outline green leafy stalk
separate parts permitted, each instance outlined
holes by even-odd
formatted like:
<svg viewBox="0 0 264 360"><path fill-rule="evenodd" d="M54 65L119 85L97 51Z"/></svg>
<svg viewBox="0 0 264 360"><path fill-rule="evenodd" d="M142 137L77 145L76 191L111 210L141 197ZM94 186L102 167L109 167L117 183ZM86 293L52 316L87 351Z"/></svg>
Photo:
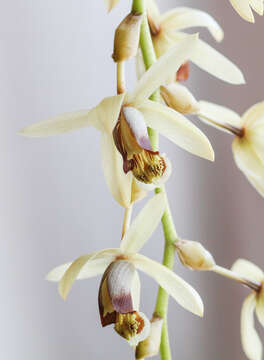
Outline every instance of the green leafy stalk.
<svg viewBox="0 0 264 360"><path fill-rule="evenodd" d="M132 11L145 15L144 16L141 27L140 45L146 70L156 62L156 56L152 41L151 35L145 10L144 4L144 0L133 0ZM170 269L173 269L175 254L175 249L173 243L178 239L168 202L167 203L167 207L162 218L162 223L165 241L163 260L163 264ZM169 297L166 291L160 287L158 293L155 309L155 314L156 314L164 319L160 350L162 360L171 360L171 355L167 324L167 319L168 303ZM153 150L158 151L158 133L149 127L148 131ZM151 96L151 100L159 102L160 98L159 91L157 91ZM166 193L165 187L154 190L158 193L162 191Z"/></svg>

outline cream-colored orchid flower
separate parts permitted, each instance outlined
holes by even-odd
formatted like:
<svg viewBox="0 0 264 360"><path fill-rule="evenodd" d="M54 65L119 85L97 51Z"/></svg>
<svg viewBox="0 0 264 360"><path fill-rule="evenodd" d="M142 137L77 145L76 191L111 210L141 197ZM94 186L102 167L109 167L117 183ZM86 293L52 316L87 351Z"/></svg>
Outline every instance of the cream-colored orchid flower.
<svg viewBox="0 0 264 360"><path fill-rule="evenodd" d="M232 147L235 161L240 170L243 172L250 182L263 197L264 195L264 102L257 103L247 110L241 117L235 112L225 107L211 103L202 101L200 103L200 113L199 118L205 122L224 131L235 135Z"/></svg>
<svg viewBox="0 0 264 360"><path fill-rule="evenodd" d="M109 12L118 4L120 0L105 0L105 4L107 8L108 13Z"/></svg>
<svg viewBox="0 0 264 360"><path fill-rule="evenodd" d="M254 23L255 22L254 17L252 10L252 9L255 10L261 17L263 14L263 0L230 0L230 2L233 7L242 18L247 21L250 22Z"/></svg>
<svg viewBox="0 0 264 360"><path fill-rule="evenodd" d="M189 35L180 31L182 30L197 26L207 28L216 41L220 42L223 38L223 31L216 21L208 14L200 10L184 7L178 7L161 15L154 1L155 0L147 0L147 12L154 45L157 56L160 57L179 41L189 36ZM202 69L214 76L229 83L236 84L240 84L244 83L244 78L240 70L229 60L206 43L199 39L197 46L198 51L193 54L190 58L190 60Z"/></svg>
<svg viewBox="0 0 264 360"><path fill-rule="evenodd" d="M149 324L144 315L138 312L139 302L139 283L136 269L140 270L149 275L183 307L197 315L202 316L203 312L203 304L201 299L197 292L188 284L173 272L159 263L139 254L138 253L152 234L159 223L166 207L166 198L164 194L160 193L149 200L142 210L137 216L129 229L125 234L122 240L120 248L114 249L107 249L81 256L76 260L71 263L67 263L52 270L47 276L47 280L59 282L59 293L65 300L76 279L83 279L98 275L103 273L99 293L99 308L103 327L115 322L115 330L122 336L128 340L132 346L136 346L138 342L143 340L148 336L150 328Z"/></svg>
<svg viewBox="0 0 264 360"><path fill-rule="evenodd" d="M248 277L262 284L258 292L256 291L252 292L245 300L242 307L241 314L241 338L243 349L247 357L251 360L262 360L262 346L261 341L256 331L254 324L254 312L256 312L257 319L264 328L264 293L263 289L264 277L264 272L258 267L252 263L246 260L242 259L238 259L233 265L231 270L243 277Z"/></svg>
<svg viewBox="0 0 264 360"><path fill-rule="evenodd" d="M165 83L167 78L179 68L192 54L196 52L197 36L193 35L181 41L149 69L140 80L133 92L106 98L97 106L91 110L85 110L57 116L46 121L42 121L26 128L19 133L23 135L33 137L57 135L92 125L101 131L102 137L101 149L103 170L109 189L116 200L124 207L128 207L131 202L131 185L134 178L138 184L157 185L166 180L169 175L170 164L166 157L157 152L153 152L147 135L147 126L156 130L179 146L193 154L211 160L215 159L213 150L207 137L195 126L179 113L163 105L148 100L151 94L161 85Z"/></svg>

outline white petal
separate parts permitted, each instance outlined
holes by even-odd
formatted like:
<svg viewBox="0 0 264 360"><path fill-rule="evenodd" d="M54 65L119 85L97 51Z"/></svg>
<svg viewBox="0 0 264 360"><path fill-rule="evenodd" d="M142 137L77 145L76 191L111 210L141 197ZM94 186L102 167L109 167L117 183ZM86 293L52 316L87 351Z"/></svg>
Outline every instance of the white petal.
<svg viewBox="0 0 264 360"><path fill-rule="evenodd" d="M223 31L219 25L212 16L207 13L200 10L184 7L179 7L167 12L161 16L161 23L162 29L175 30L183 30L192 27L206 27L214 38L219 42L223 40L224 35Z"/></svg>
<svg viewBox="0 0 264 360"><path fill-rule="evenodd" d="M159 193L161 194L154 195L147 203L137 216L122 240L120 248L122 252L127 253L135 253L139 251L150 237L158 225L165 210L166 204L166 198L164 193Z"/></svg>
<svg viewBox="0 0 264 360"><path fill-rule="evenodd" d="M263 287L260 292L257 296L256 313L258 319L262 326L264 327L264 294Z"/></svg>
<svg viewBox="0 0 264 360"><path fill-rule="evenodd" d="M109 261L108 259L101 259L97 260L91 260L84 265L77 277L77 280L81 279L85 279L96 276L103 273L105 269L106 266L108 265ZM60 281L61 279L72 263L70 262L65 264L64 264L57 267L52 270L47 274L46 279L46 280L56 282Z"/></svg>
<svg viewBox="0 0 264 360"><path fill-rule="evenodd" d="M182 148L191 153L209 160L214 160L214 153L211 145L208 139L200 130L181 114L168 107L149 100L143 103L138 107L143 114L146 122L148 126L156 130Z"/></svg>
<svg viewBox="0 0 264 360"><path fill-rule="evenodd" d="M262 356L262 345L259 337L255 329L254 324L254 312L256 305L256 297L255 293L251 293L245 300L242 307L241 314L241 336L242 346L245 353L247 357L251 360L261 360Z"/></svg>
<svg viewBox="0 0 264 360"><path fill-rule="evenodd" d="M139 49L135 61L136 59L136 72L137 78L138 80L142 77L146 70L145 66L141 49Z"/></svg>
<svg viewBox="0 0 264 360"><path fill-rule="evenodd" d="M75 260L66 271L61 279L59 283L59 292L62 298L65 299L71 289L73 284L84 267L85 265L87 266L86 271L89 272L89 266L86 264L91 261L91 265L92 267L93 260L104 260L104 262L102 261L102 265L101 270L103 272L109 264L113 261L114 257L121 253L116 249L106 249L104 250L84 255Z"/></svg>
<svg viewBox="0 0 264 360"><path fill-rule="evenodd" d="M190 57L191 61L201 68L209 73L214 76L222 80L232 84L244 84L245 82L244 77L242 73L238 67L223 55L210 46L206 43L201 40L199 40L197 45L196 50Z"/></svg>
<svg viewBox="0 0 264 360"><path fill-rule="evenodd" d="M264 197L264 185L263 181L261 181L255 178L248 175L247 177L252 186L255 187L255 188L260 195Z"/></svg>
<svg viewBox="0 0 264 360"><path fill-rule="evenodd" d="M236 273L243 277L247 277L248 278L256 281L260 281L260 282L264 280L264 274L262 270L257 266L251 262L245 259L239 259L232 265L231 270Z"/></svg>
<svg viewBox="0 0 264 360"><path fill-rule="evenodd" d="M246 139L242 139L236 138L235 139L232 146L234 158L237 165L240 170L251 180L255 180L260 186L264 186L264 165L259 158L253 149L251 145Z"/></svg>
<svg viewBox="0 0 264 360"><path fill-rule="evenodd" d="M251 128L259 124L259 122L263 122L264 116L264 101L255 104L251 107L243 114L242 118L247 128Z"/></svg>
<svg viewBox="0 0 264 360"><path fill-rule="evenodd" d="M223 127L221 127L221 125L226 126L227 124L238 128L242 127L243 122L241 118L237 113L230 109L216 104L204 101L200 101L199 103L200 107L199 118L204 122L225 132L231 133L230 132L230 131ZM216 125L219 124L219 126Z"/></svg>
<svg viewBox="0 0 264 360"><path fill-rule="evenodd" d="M203 304L201 299L198 293L187 283L173 272L161 264L148 258L144 256L139 254L135 254L130 259L138 269L144 272L150 276L159 283L159 285L183 307L196 315L203 316Z"/></svg>
<svg viewBox="0 0 264 360"><path fill-rule="evenodd" d="M107 6L107 11L109 12L116 6L119 1L120 0L104 0L105 2L106 8Z"/></svg>
<svg viewBox="0 0 264 360"><path fill-rule="evenodd" d="M126 208L130 206L131 200L132 174L131 172L125 174L123 170L123 162L121 154L117 150L115 145L111 134L103 133L101 140L101 148L102 166L104 174L105 179L109 189L112 195L118 203L122 206Z"/></svg>
<svg viewBox="0 0 264 360"><path fill-rule="evenodd" d="M254 126L254 128L246 130L246 136L249 142L251 143L252 147L256 153L259 158L262 162L264 165L264 123L262 124L258 123L260 124L258 126Z"/></svg>
<svg viewBox="0 0 264 360"><path fill-rule="evenodd" d="M137 271L136 271L132 282L131 291L133 302L133 306L134 310L139 311L140 301L140 294L141 288L140 279Z"/></svg>
<svg viewBox="0 0 264 360"><path fill-rule="evenodd" d="M241 17L245 20L253 23L254 21L254 17L251 9L249 4L249 0L230 0L230 2L231 4Z"/></svg>
<svg viewBox="0 0 264 360"><path fill-rule="evenodd" d="M117 122L126 93L124 93L119 95L105 98L102 100L96 108L98 115L99 122L102 129L102 131L106 132L112 135L112 132Z"/></svg>
<svg viewBox="0 0 264 360"><path fill-rule="evenodd" d="M96 108L89 110L84 110L62 114L52 117L46 120L35 123L19 131L19 135L20 134L24 136L35 137L41 137L52 136L65 133L87 127L91 125L95 125L98 120L97 112Z"/></svg>
<svg viewBox="0 0 264 360"><path fill-rule="evenodd" d="M149 98L152 93L161 85L165 83L169 77L171 75L177 71L179 67L191 57L196 49L196 45L198 40L196 35L191 35L183 40L178 42L175 46L159 59L142 77L137 84L134 90L128 98L127 102L139 103Z"/></svg>
<svg viewBox="0 0 264 360"><path fill-rule="evenodd" d="M264 11L264 7L263 0L249 0L250 5L258 14L262 16Z"/></svg>

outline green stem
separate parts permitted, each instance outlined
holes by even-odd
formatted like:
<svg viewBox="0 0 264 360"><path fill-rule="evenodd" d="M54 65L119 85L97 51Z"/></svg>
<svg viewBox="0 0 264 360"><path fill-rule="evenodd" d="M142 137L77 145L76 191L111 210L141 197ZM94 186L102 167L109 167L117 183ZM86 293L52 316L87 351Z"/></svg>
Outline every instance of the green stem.
<svg viewBox="0 0 264 360"><path fill-rule="evenodd" d="M144 6L144 0L133 0L132 12L133 11L144 15L141 27L140 41L140 45L146 69L152 66L156 60L156 56L152 41L147 18ZM167 201L167 206L162 218L162 223L165 241L163 260L163 264L170 269L172 269L174 264L175 250L173 243L178 240L170 209L168 202ZM156 314L164 319L164 323L162 333L160 349L161 357L162 360L171 360L171 355L167 324L167 319L168 303L169 297L166 291L160 287L158 293L155 309ZM149 128L149 137L154 151L158 151L158 135L156 131ZM159 102L160 98L159 91L157 91L151 96L151 100ZM156 193L162 192L166 193L165 187L161 188L156 188Z"/></svg>

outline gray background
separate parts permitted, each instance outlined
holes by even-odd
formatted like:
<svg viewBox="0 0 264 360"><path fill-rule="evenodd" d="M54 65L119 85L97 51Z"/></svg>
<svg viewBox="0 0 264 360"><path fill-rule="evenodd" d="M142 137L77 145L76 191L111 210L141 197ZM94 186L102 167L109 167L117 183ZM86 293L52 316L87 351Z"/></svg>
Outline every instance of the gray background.
<svg viewBox="0 0 264 360"><path fill-rule="evenodd" d="M29 139L17 136L16 130L54 114L93 106L103 97L115 93L115 69L111 57L114 28L128 12L130 1L122 0L119 5L110 15L106 14L103 1L79 0L0 0L0 115L1 119L0 144L0 263L1 285L0 328L0 358L10 360L103 359L107 356L112 359L133 358L132 350L109 327L102 330L99 321L97 305L98 278L77 283L65 304L59 297L55 285L44 281L45 274L54 266L75 258L81 254L105 247L118 246L119 242L123 211L112 199L105 185L100 166L99 134L92 128L49 139ZM201 125L213 144L216 154L216 163L210 163L191 156L162 138L161 147L172 159L174 171L168 183L168 191L178 232L182 237L200 241L213 253L218 263L229 267L237 257L246 257L263 267L263 218L264 202L235 167L231 154L231 136ZM183 268L178 261L174 268L200 292L205 304L205 316L202 320L186 312L171 300L169 322L173 359L243 359L239 336L239 319L241 303L248 291L235 283L211 273L195 273ZM185 0L179 1L162 1L162 10L178 5L194 6L209 11L225 29L225 41L217 47L241 67L246 76L247 86L232 86L219 81L193 66L189 86L198 99L206 99L229 106L240 112L263 98L263 18L256 17L256 25L245 23L233 10L228 1ZM150 316L153 309L157 285L142 275L142 310ZM160 261L162 251L162 235L160 227L143 252ZM134 68L131 62L128 66L128 80L130 87L134 84ZM214 44L205 31L201 31L202 36Z"/></svg>

